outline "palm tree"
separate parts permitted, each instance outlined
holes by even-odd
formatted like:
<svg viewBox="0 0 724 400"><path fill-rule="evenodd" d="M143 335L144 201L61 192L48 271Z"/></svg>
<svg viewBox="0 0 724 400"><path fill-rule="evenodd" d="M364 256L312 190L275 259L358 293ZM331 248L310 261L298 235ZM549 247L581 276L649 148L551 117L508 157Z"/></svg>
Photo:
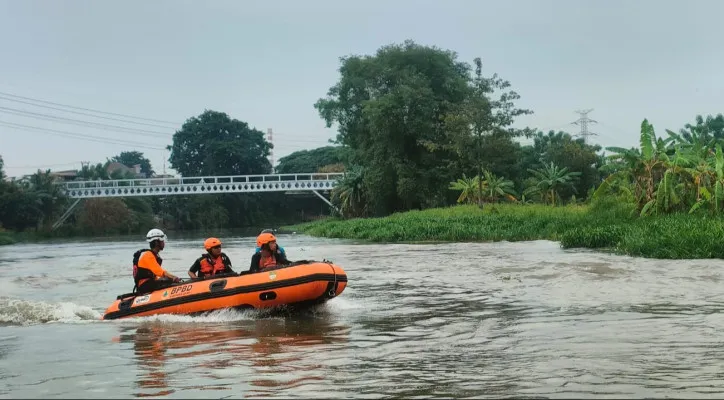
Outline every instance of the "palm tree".
<svg viewBox="0 0 724 400"><path fill-rule="evenodd" d="M549 202L555 207L558 195L558 191L566 187L574 188L575 179L582 174L579 172L569 172L567 168L560 168L552 162L545 165L540 169L528 169L534 176L535 181L534 185L527 188L524 192L525 195L537 193L541 193L545 203Z"/></svg>
<svg viewBox="0 0 724 400"><path fill-rule="evenodd" d="M364 168L357 166L353 166L346 171L342 179L339 180L332 192L332 201L339 204L340 212L346 216L362 216L366 214L367 210L366 200L367 192L364 183Z"/></svg>

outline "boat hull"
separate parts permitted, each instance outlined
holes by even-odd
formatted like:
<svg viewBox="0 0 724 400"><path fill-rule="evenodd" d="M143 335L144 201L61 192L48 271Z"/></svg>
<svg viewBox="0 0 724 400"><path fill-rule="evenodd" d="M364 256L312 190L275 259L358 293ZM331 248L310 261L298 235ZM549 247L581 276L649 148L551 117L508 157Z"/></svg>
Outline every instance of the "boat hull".
<svg viewBox="0 0 724 400"><path fill-rule="evenodd" d="M150 293L121 295L106 310L102 318L106 320L162 314L196 314L225 308L258 309L290 305L322 303L341 294L347 286L347 275L341 267L329 262L303 261L288 266L268 268L256 273L216 277L209 279L183 281Z"/></svg>

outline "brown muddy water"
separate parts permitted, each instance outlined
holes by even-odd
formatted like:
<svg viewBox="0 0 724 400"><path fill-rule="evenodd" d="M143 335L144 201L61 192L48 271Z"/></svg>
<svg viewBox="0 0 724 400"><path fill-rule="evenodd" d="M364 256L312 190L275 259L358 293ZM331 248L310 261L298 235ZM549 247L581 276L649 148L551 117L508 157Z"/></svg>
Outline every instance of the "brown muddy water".
<svg viewBox="0 0 724 400"><path fill-rule="evenodd" d="M724 262L717 260L663 261L563 250L554 242L411 245L373 245L281 234L279 240L291 259L329 259L345 268L350 284L341 296L303 314L270 316L256 312L218 311L202 317L161 316L101 322L101 314L117 295L132 290L130 259L134 250L145 246L145 241L15 245L0 247L0 398L261 398L364 398L419 397L490 398L513 397L558 398L724 398L724 349L720 333L724 331L724 286L721 281ZM182 277L200 251L203 238L178 240L170 239L163 254L165 268ZM252 237L221 238L237 270L247 268L254 246Z"/></svg>

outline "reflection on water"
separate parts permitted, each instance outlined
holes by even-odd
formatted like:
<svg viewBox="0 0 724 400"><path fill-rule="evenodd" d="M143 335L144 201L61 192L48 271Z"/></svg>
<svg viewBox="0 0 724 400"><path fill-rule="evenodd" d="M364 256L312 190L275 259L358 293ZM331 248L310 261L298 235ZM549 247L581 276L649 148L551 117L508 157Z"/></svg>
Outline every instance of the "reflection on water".
<svg viewBox="0 0 724 400"><path fill-rule="evenodd" d="M294 388L308 382L329 380L329 372L324 369L325 358L344 347L348 340L349 326L333 322L323 306L300 314L278 317L246 318L233 321L219 322L204 322L195 317L165 316L120 327L121 333L114 341L132 344L138 370L135 397L164 396L175 392L177 388L211 391L233 391L241 379L248 380L250 386L244 395L257 396L280 389ZM192 366L193 379L185 380L183 366ZM215 315L223 315L225 319L234 318L228 314L244 314L236 311L224 311Z"/></svg>

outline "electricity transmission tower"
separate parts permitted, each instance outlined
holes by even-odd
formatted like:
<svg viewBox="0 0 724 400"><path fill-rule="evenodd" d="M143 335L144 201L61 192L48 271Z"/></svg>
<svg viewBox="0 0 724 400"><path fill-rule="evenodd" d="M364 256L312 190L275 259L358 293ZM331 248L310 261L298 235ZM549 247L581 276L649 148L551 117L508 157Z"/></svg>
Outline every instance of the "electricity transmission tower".
<svg viewBox="0 0 724 400"><path fill-rule="evenodd" d="M580 126L580 133L574 136L583 138L585 143L588 143L589 136L596 136L599 134L589 131L588 126L589 123L598 123L595 120L588 118L588 114L594 110L592 109L585 110L579 110L575 111L580 115L579 119L572 123Z"/></svg>

